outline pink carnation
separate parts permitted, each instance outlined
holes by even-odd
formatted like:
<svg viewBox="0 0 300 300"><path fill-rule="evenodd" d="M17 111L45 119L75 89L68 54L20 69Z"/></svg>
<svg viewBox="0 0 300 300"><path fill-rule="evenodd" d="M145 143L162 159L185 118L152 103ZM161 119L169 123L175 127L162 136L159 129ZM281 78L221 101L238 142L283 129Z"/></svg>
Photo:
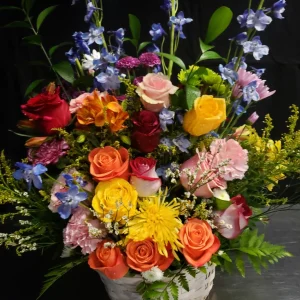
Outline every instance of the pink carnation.
<svg viewBox="0 0 300 300"><path fill-rule="evenodd" d="M96 249L98 243L106 236L107 232L104 225L100 223L98 219L92 219L92 213L87 209L82 207L78 207L73 214L71 218L63 232L63 238L65 246L74 248L80 246L84 255L88 254L92 252Z"/></svg>
<svg viewBox="0 0 300 300"><path fill-rule="evenodd" d="M41 164L45 166L51 164L55 164L58 162L59 158L67 154L67 150L69 149L69 145L67 143L64 139L56 140L58 139L52 139L41 144L41 146L37 148L30 148L28 151L28 160L31 162L35 165L37 164Z"/></svg>
<svg viewBox="0 0 300 300"><path fill-rule="evenodd" d="M150 52L145 52L147 53L143 53L139 58L139 59L141 63L142 64L147 67L154 67L156 65L160 65L161 63L161 61L159 57L155 54Z"/></svg>
<svg viewBox="0 0 300 300"><path fill-rule="evenodd" d="M131 56L128 56L121 59L116 63L116 67L119 69L124 69L129 70L127 69L132 69L139 66L140 64L140 60Z"/></svg>
<svg viewBox="0 0 300 300"><path fill-rule="evenodd" d="M233 88L233 96L237 98L241 97L242 93L242 89L250 83L254 81L256 81L257 85L256 91L257 91L259 95L261 100L270 96L272 95L277 91L269 91L269 87L265 85L265 80L261 80L256 74L249 72L244 69L240 68L238 71L238 80Z"/></svg>
<svg viewBox="0 0 300 300"><path fill-rule="evenodd" d="M248 169L248 151L242 148L238 142L232 139L227 140L225 139L216 139L211 143L210 148L211 153L214 157L212 163L215 168L218 168L221 173L221 177L227 181L231 181L237 179L241 179L244 177L245 173ZM224 167L220 165L225 164Z"/></svg>
<svg viewBox="0 0 300 300"><path fill-rule="evenodd" d="M86 97L92 95L89 93L84 93L82 94L76 98L71 100L69 104L69 110L71 114L76 113L78 109L82 107L83 103L83 102Z"/></svg>

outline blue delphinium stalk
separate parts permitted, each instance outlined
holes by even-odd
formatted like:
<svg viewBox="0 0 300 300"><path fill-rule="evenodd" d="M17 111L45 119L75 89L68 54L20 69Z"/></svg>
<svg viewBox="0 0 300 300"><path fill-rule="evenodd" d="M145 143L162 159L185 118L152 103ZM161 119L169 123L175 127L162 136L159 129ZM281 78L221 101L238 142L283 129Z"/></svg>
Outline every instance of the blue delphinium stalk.
<svg viewBox="0 0 300 300"><path fill-rule="evenodd" d="M107 63L102 61L101 58L101 54L94 49L92 53L89 56L88 54L84 54L84 58L82 60L82 68L85 70L97 70L102 67L106 67Z"/></svg>
<svg viewBox="0 0 300 300"><path fill-rule="evenodd" d="M66 219L70 216L73 209L77 208L80 202L85 200L89 197L88 196L86 192L80 192L78 187L77 185L73 185L65 192L59 192L55 193L55 197L56 196L58 200L60 200L62 204L58 207L58 214L59 212L61 218Z"/></svg>
<svg viewBox="0 0 300 300"><path fill-rule="evenodd" d="M244 114L245 110L243 106L241 105L240 104L241 100L238 100L234 101L232 105L234 114L237 114L235 115L240 116L243 112Z"/></svg>
<svg viewBox="0 0 300 300"><path fill-rule="evenodd" d="M163 131L168 131L167 125L169 125L173 124L174 120L175 112L173 111L168 110L167 108L163 108L163 109L159 114L160 124Z"/></svg>
<svg viewBox="0 0 300 300"><path fill-rule="evenodd" d="M152 37L152 40L155 41L162 37L164 35L166 35L166 33L162 27L160 23L155 23L153 24L152 25L151 30L149 32Z"/></svg>
<svg viewBox="0 0 300 300"><path fill-rule="evenodd" d="M243 14L238 16L237 19L241 26L241 27L254 28L258 31L262 31L265 30L266 26L270 24L272 22L272 18L266 15L263 11L264 10L257 10L255 13L252 9L248 10L247 8Z"/></svg>
<svg viewBox="0 0 300 300"><path fill-rule="evenodd" d="M175 25L175 31L178 32L180 38L185 39L186 37L183 32L182 30L184 25L193 21L193 19L189 18L185 18L184 16L184 12L182 11L178 13L177 16L171 16L170 18L170 22Z"/></svg>
<svg viewBox="0 0 300 300"><path fill-rule="evenodd" d="M274 18L280 19L284 19L284 16L283 18L282 14L285 10L286 2L286 0L280 0L273 4L273 5L271 10L273 14Z"/></svg>
<svg viewBox="0 0 300 300"><path fill-rule="evenodd" d="M102 72L95 77L96 80L104 90L115 90L119 88L120 86L120 81L118 76L119 74L119 70L111 66L108 66L105 72Z"/></svg>
<svg viewBox="0 0 300 300"><path fill-rule="evenodd" d="M14 165L20 170L16 170L13 174L13 177L17 180L19 180L24 179L27 184L29 192L31 190L32 184L38 189L42 189L42 179L40 175L46 172L47 168L41 164L38 164L34 166L19 162L18 162Z"/></svg>
<svg viewBox="0 0 300 300"><path fill-rule="evenodd" d="M239 61L239 68L245 69L245 70L247 69L247 65L245 57L241 57L241 59ZM233 57L231 63L229 64L228 65L233 69L238 59L237 57Z"/></svg>
<svg viewBox="0 0 300 300"><path fill-rule="evenodd" d="M188 138L186 138L182 133L181 135L177 137L172 140L173 144L182 152L189 153L187 149L191 146L191 143Z"/></svg>
<svg viewBox="0 0 300 300"><path fill-rule="evenodd" d="M260 78L265 72L266 69L265 68L257 69L253 67L251 67L252 71Z"/></svg>
<svg viewBox="0 0 300 300"><path fill-rule="evenodd" d="M257 101L261 98L260 97L256 89L257 89L257 82L255 81L253 81L248 84L248 85L243 88L243 100L248 103L250 103L252 101Z"/></svg>
<svg viewBox="0 0 300 300"><path fill-rule="evenodd" d="M160 50L159 47L155 44L154 43L152 44L151 45L147 47L147 52L157 53L161 51Z"/></svg>
<svg viewBox="0 0 300 300"><path fill-rule="evenodd" d="M84 33L82 36L82 37L86 42L87 40L87 44L90 45L94 43L99 44L97 45L102 45L103 43L102 35L104 31L104 27L100 26L100 27L95 26L97 25L91 24L88 33Z"/></svg>
<svg viewBox="0 0 300 300"><path fill-rule="evenodd" d="M243 32L239 34L235 37L229 40L233 40L239 45L241 45L248 40L248 37L247 32Z"/></svg>
<svg viewBox="0 0 300 300"><path fill-rule="evenodd" d="M227 80L231 86L232 85L238 80L238 75L236 71L234 70L234 66L232 62L224 66L221 64L219 65L219 69L221 76L223 80Z"/></svg>
<svg viewBox="0 0 300 300"><path fill-rule="evenodd" d="M87 11L85 16L84 19L85 22L89 23L94 13L97 9L90 0L87 5Z"/></svg>
<svg viewBox="0 0 300 300"><path fill-rule="evenodd" d="M160 8L168 13L170 13L172 6L172 4L170 0L163 0L163 3L160 7Z"/></svg>
<svg viewBox="0 0 300 300"><path fill-rule="evenodd" d="M85 34L81 32L75 32L73 35L74 41L76 46L79 51L86 54L90 54L91 52L89 47L85 39L84 40Z"/></svg>
<svg viewBox="0 0 300 300"><path fill-rule="evenodd" d="M243 43L243 48L245 53L253 53L253 57L257 60L260 60L264 55L268 55L269 53L269 47L265 45L262 45L262 43L259 36L255 36L251 41L246 41L248 42Z"/></svg>
<svg viewBox="0 0 300 300"><path fill-rule="evenodd" d="M74 65L76 60L76 59L80 59L80 56L78 50L76 50L72 47L68 52L65 52L65 54L67 57L70 63Z"/></svg>

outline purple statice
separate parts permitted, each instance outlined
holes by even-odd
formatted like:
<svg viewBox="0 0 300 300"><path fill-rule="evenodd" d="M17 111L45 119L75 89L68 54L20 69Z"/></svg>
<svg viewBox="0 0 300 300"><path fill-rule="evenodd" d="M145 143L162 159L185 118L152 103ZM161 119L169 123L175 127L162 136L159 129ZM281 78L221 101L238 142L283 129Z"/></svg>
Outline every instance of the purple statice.
<svg viewBox="0 0 300 300"><path fill-rule="evenodd" d="M85 34L81 32L75 32L73 35L74 40L75 44L75 45L79 51L84 53L86 54L90 54L90 49L85 39L84 40Z"/></svg>
<svg viewBox="0 0 300 300"><path fill-rule="evenodd" d="M74 65L75 63L76 59L80 59L79 51L78 50L74 50L73 46L68 52L65 52L66 57L67 57L69 62Z"/></svg>
<svg viewBox="0 0 300 300"><path fill-rule="evenodd" d="M162 144L168 147L174 146L173 145L173 143L171 139L167 137L164 137L160 139L160 144Z"/></svg>
<svg viewBox="0 0 300 300"><path fill-rule="evenodd" d="M131 56L127 56L127 57L122 58L116 63L116 67L119 69L123 69L128 70L138 67L140 64L140 63L139 59Z"/></svg>
<svg viewBox="0 0 300 300"><path fill-rule="evenodd" d="M170 23L175 25L175 29L177 33L178 32L180 38L185 39L186 37L183 32L183 25L184 25L193 21L193 19L189 18L185 18L184 16L184 12L182 11L178 13L177 16L171 16L170 19Z"/></svg>
<svg viewBox="0 0 300 300"><path fill-rule="evenodd" d="M257 78L261 78L261 77L265 72L266 69L265 68L257 69L253 67L251 67L252 71L259 77Z"/></svg>
<svg viewBox="0 0 300 300"><path fill-rule="evenodd" d="M88 194L85 192L80 192L78 186L76 185L72 185L67 191L63 192L58 192L54 194L61 203L57 210L59 214L62 219L67 219L71 214L72 210L73 210L78 207L78 206L80 202L85 200L88 198Z"/></svg>
<svg viewBox="0 0 300 300"><path fill-rule="evenodd" d="M252 101L256 101L260 100L260 97L257 91L257 82L255 81L253 81L248 84L248 85L243 88L243 100L248 103L250 103Z"/></svg>
<svg viewBox="0 0 300 300"><path fill-rule="evenodd" d="M162 27L160 23L154 24L156 23L152 24L151 30L149 32L152 37L152 40L155 41L162 37L164 35L166 35L166 33Z"/></svg>
<svg viewBox="0 0 300 300"><path fill-rule="evenodd" d="M246 57L241 57L239 64L239 68L241 68L246 70L247 68L247 64L245 58ZM233 63L231 65L235 66L236 63L238 58L237 57L233 57L231 62Z"/></svg>
<svg viewBox="0 0 300 300"><path fill-rule="evenodd" d="M160 125L163 131L168 131L167 125L169 125L173 124L174 120L175 112L167 109L168 108L164 108L160 111L159 115Z"/></svg>
<svg viewBox="0 0 300 300"><path fill-rule="evenodd" d="M172 140L173 144L182 152L189 153L187 149L191 146L191 143L188 138L187 138L182 134Z"/></svg>
<svg viewBox="0 0 300 300"><path fill-rule="evenodd" d="M83 39L86 40L88 45L90 45L94 43L99 44L97 45L102 45L103 43L102 35L104 31L104 27L97 27L96 25L92 24L91 23L88 33L84 33L83 35Z"/></svg>
<svg viewBox="0 0 300 300"><path fill-rule="evenodd" d="M139 59L142 65L143 65L147 67L153 67L161 64L161 61L159 57L155 54L150 52L147 52L140 55Z"/></svg>
<svg viewBox="0 0 300 300"><path fill-rule="evenodd" d="M155 44L154 43L152 44L151 45L147 47L147 52L156 53L160 52L160 51L159 47Z"/></svg>
<svg viewBox="0 0 300 300"><path fill-rule="evenodd" d="M264 55L268 55L269 51L269 47L265 45L262 45L262 43L259 36L255 36L251 41L248 41L243 44L244 52L247 53L253 53L253 57L257 60L260 60Z"/></svg>
<svg viewBox="0 0 300 300"><path fill-rule="evenodd" d="M168 13L171 11L172 5L171 0L163 0L163 3L160 7L160 8Z"/></svg>
<svg viewBox="0 0 300 300"><path fill-rule="evenodd" d="M105 72L102 72L96 76L96 82L100 85L103 90L114 90L119 89L120 85L120 81L118 76L119 74L119 70L111 66L108 66Z"/></svg>
<svg viewBox="0 0 300 300"><path fill-rule="evenodd" d="M244 11L243 15L239 15L237 18L238 22L240 23L241 27L254 28L258 31L262 31L265 30L266 26L270 24L272 22L272 18L266 15L263 11L264 10L257 10L255 13L252 9L248 10L248 9Z"/></svg>
<svg viewBox="0 0 300 300"><path fill-rule="evenodd" d="M19 169L14 172L13 175L14 179L19 180L24 179L27 184L28 190L30 191L33 183L35 188L40 189L42 189L42 179L40 175L46 172L47 168L41 164L38 164L34 166L27 164L19 162L18 162L14 165Z"/></svg>
<svg viewBox="0 0 300 300"><path fill-rule="evenodd" d="M246 32L243 32L239 34L236 37L229 39L234 41L239 45L241 45L248 40L248 36Z"/></svg>
<svg viewBox="0 0 300 300"><path fill-rule="evenodd" d="M234 71L234 65L232 62L224 66L221 64L219 65L219 69L221 76L223 80L227 80L231 86L232 85L238 80L238 75L236 71Z"/></svg>
<svg viewBox="0 0 300 300"><path fill-rule="evenodd" d="M286 0L280 0L276 2L275 2L272 7L271 10L273 14L274 18L280 19L284 19L284 16L283 18L282 13L284 13L286 4Z"/></svg>
<svg viewBox="0 0 300 300"><path fill-rule="evenodd" d="M36 148L30 148L28 151L28 160L34 165L41 164L45 166L51 164L56 164L62 156L66 155L68 150L69 150L69 146L67 142L63 139L57 140L59 139L53 139L43 143L40 147Z"/></svg>
<svg viewBox="0 0 300 300"><path fill-rule="evenodd" d="M136 86L138 86L139 83L143 82L143 77L145 76L140 76L135 78L134 77L133 84Z"/></svg>
<svg viewBox="0 0 300 300"><path fill-rule="evenodd" d="M87 10L86 14L84 18L84 21L88 23L88 21L89 23L94 13L97 9L90 0L87 4Z"/></svg>

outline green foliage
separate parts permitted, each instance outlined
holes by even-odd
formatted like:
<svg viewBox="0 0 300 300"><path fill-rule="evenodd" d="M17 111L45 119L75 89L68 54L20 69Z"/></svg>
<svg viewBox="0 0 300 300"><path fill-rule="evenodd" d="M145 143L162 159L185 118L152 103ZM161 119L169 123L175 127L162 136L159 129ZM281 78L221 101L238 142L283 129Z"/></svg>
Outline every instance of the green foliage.
<svg viewBox="0 0 300 300"><path fill-rule="evenodd" d="M44 82L44 79L38 79L40 80L36 80L31 83L27 88L24 95L26 97L36 88L43 82Z"/></svg>
<svg viewBox="0 0 300 300"><path fill-rule="evenodd" d="M158 55L166 58L172 61L180 67L181 69L186 70L186 67L183 61L178 57L177 56L166 53L158 52L159 53L155 53Z"/></svg>
<svg viewBox="0 0 300 300"><path fill-rule="evenodd" d="M207 51L202 54L197 62L197 63L202 61L207 60L220 59L224 60L224 58L220 56L217 52L213 51Z"/></svg>
<svg viewBox="0 0 300 300"><path fill-rule="evenodd" d="M72 43L70 42L63 42L63 43L56 45L50 48L48 52L49 53L49 57L53 57L52 56L56 51L57 50L62 47L72 45Z"/></svg>
<svg viewBox="0 0 300 300"><path fill-rule="evenodd" d="M24 28L31 29L31 26L27 23L29 22L21 21L14 21L4 26L4 28Z"/></svg>
<svg viewBox="0 0 300 300"><path fill-rule="evenodd" d="M63 264L62 264L50 269L50 271L45 275L46 281L45 279L44 284L39 296L38 296L37 300L41 298L44 293L58 280L64 275L75 267L81 264L86 262L88 258L87 256L84 257L80 256L82 257L76 259L72 258L72 261L68 260Z"/></svg>
<svg viewBox="0 0 300 300"><path fill-rule="evenodd" d="M189 110L193 108L194 106L194 102L201 94L199 89L193 86L187 85L186 86L186 98L187 106Z"/></svg>
<svg viewBox="0 0 300 300"><path fill-rule="evenodd" d="M38 15L36 24L37 30L38 32L40 28L44 21L50 13L54 11L56 9L57 5L53 5L55 6L51 6L45 9Z"/></svg>
<svg viewBox="0 0 300 300"><path fill-rule="evenodd" d="M53 70L59 74L63 79L70 83L73 83L75 79L74 76L73 70L71 65L67 61L63 61L57 64L53 65Z"/></svg>

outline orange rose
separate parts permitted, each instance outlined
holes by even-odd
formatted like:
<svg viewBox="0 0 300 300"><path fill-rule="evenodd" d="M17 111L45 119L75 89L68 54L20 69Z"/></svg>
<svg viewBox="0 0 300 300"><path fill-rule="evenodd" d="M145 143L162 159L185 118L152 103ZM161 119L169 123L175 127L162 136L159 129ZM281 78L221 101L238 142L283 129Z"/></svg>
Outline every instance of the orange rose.
<svg viewBox="0 0 300 300"><path fill-rule="evenodd" d="M181 229L179 235L180 240L184 247L182 250L184 256L188 263L195 267L199 267L202 266L209 261L214 253L217 252L220 246L220 242L218 238L212 232L210 225L205 221L194 218L188 221Z"/></svg>
<svg viewBox="0 0 300 300"><path fill-rule="evenodd" d="M107 243L113 243L109 240L102 240L98 245L96 250L89 255L88 263L91 269L97 270L101 272L106 276L111 279L119 279L126 275L129 269L125 262L124 256L123 255L118 247L113 247Z"/></svg>
<svg viewBox="0 0 300 300"><path fill-rule="evenodd" d="M77 119L79 124L84 125L94 124L98 127L102 127L106 124L109 124L110 130L114 132L118 131L126 127L123 124L129 116L127 112L123 111L123 109L116 98L106 93L99 93L98 91L94 91L94 93L90 94L87 93L85 98L81 100L80 108L77 111Z"/></svg>
<svg viewBox="0 0 300 300"><path fill-rule="evenodd" d="M127 262L128 266L135 270L140 272L144 272L150 269L155 266L156 266L163 271L167 269L170 266L174 259L170 246L168 252L168 257L163 255L159 254L157 246L155 242L150 239L145 239L147 240L135 242L131 240L127 245L126 250L127 258Z"/></svg>
<svg viewBox="0 0 300 300"><path fill-rule="evenodd" d="M103 148L96 148L92 150L89 154L88 158L90 163L90 172L93 176L95 181L101 181L108 180L114 178L122 178L128 181L129 173L128 171L129 167L129 155L127 149L121 148L118 150L110 146L107 146Z"/></svg>

